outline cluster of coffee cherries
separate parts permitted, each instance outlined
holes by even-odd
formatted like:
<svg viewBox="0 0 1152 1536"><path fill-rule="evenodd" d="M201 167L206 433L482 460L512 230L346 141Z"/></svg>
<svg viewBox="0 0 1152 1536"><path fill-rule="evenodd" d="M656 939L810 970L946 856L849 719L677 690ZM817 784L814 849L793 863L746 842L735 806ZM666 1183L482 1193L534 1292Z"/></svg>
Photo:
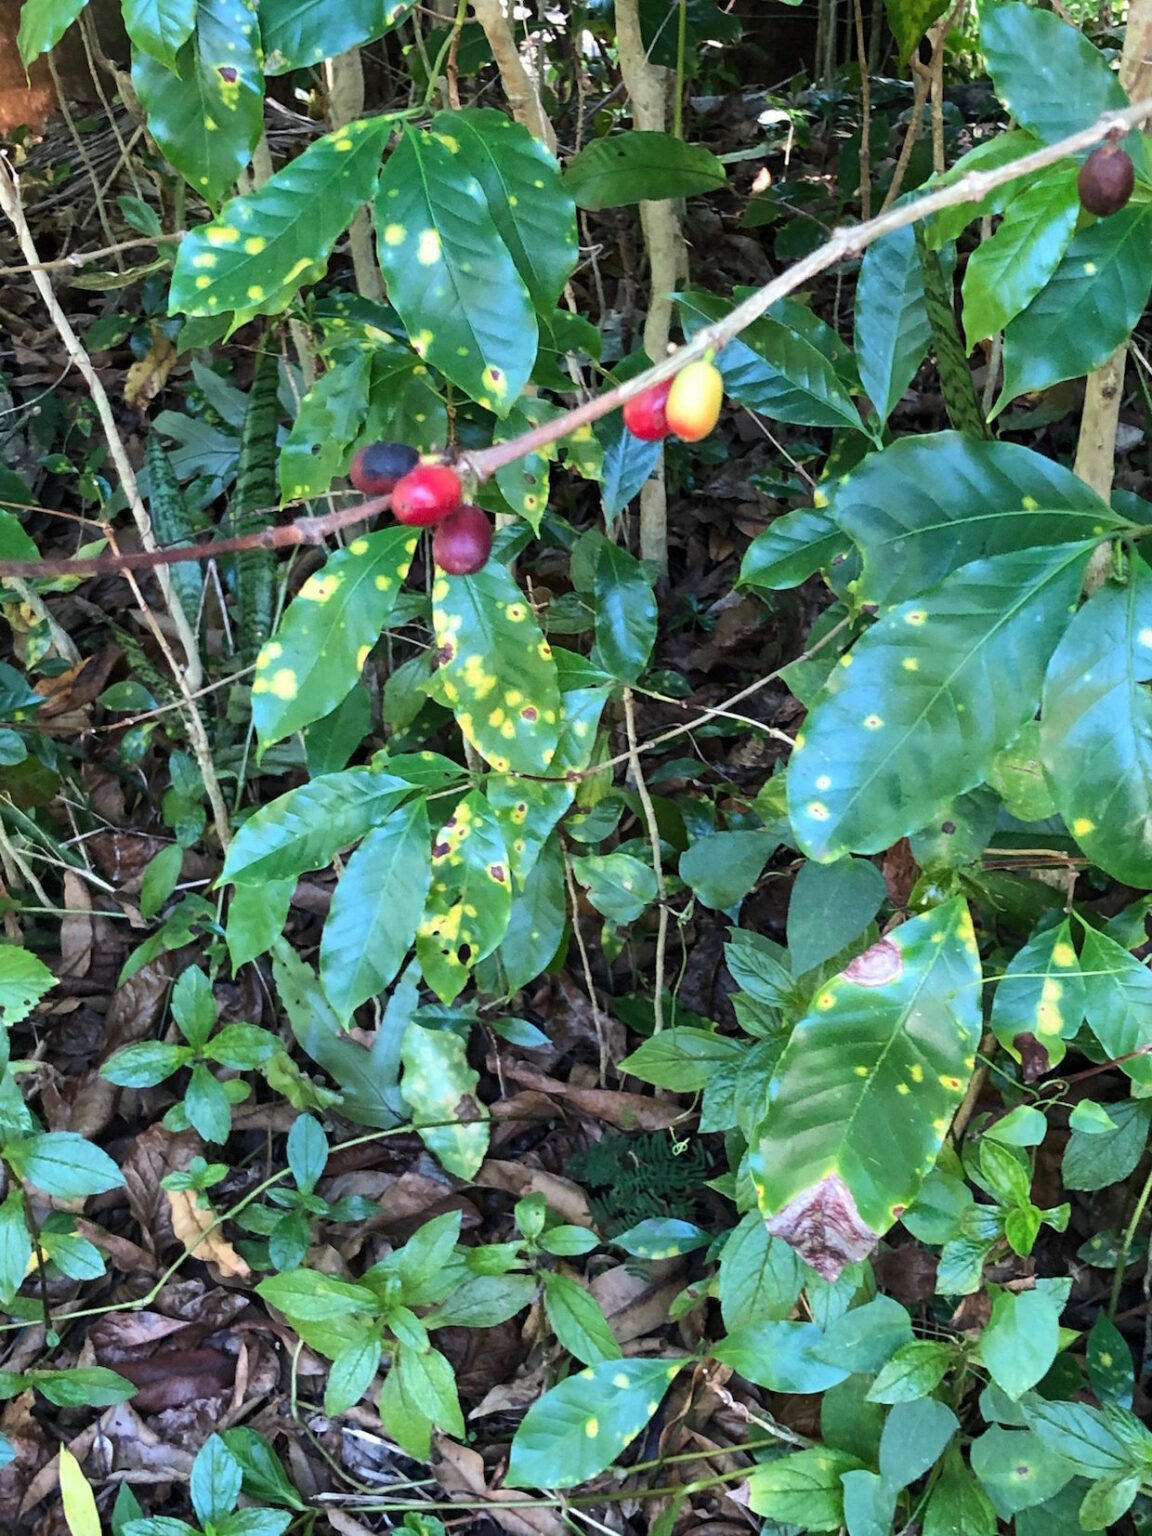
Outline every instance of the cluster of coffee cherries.
<svg viewBox="0 0 1152 1536"><path fill-rule="evenodd" d="M723 400L723 378L711 360L701 360L689 364L671 379L658 384L628 400L623 407L624 424L633 436L646 441L659 441L673 434L686 442L697 442L707 437L716 426Z"/></svg>
<svg viewBox="0 0 1152 1536"><path fill-rule="evenodd" d="M378 442L359 448L352 461L348 477L357 489L369 496L392 495L392 511L398 521L409 526L434 526L432 553L436 566L450 575L471 575L482 569L490 557L494 532L488 515L478 506L464 503L461 479L450 466L440 463L423 463L418 452L405 444Z"/></svg>

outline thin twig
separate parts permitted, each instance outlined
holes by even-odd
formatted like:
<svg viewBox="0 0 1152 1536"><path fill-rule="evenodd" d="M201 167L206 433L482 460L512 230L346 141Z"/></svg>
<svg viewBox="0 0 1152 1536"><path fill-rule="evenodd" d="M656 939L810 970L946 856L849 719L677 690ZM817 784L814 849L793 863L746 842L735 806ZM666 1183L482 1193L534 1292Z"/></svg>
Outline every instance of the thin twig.
<svg viewBox="0 0 1152 1536"><path fill-rule="evenodd" d="M636 731L633 693L630 687L623 690L623 707L629 751L629 768L641 803L652 852L653 871L656 880L658 904L658 922L655 963L654 1014L653 1033L662 1032L664 1025L663 994L668 923L667 888L662 865L662 843L654 806L643 772Z"/></svg>
<svg viewBox="0 0 1152 1536"><path fill-rule="evenodd" d="M579 900L570 860L565 851L564 858L565 877L570 906L572 931L580 958L585 985L593 1015L593 1021L599 1049L599 1079L601 1087L606 1086L608 1065L608 1047L607 1032L598 1002L587 949L584 941L580 923Z"/></svg>

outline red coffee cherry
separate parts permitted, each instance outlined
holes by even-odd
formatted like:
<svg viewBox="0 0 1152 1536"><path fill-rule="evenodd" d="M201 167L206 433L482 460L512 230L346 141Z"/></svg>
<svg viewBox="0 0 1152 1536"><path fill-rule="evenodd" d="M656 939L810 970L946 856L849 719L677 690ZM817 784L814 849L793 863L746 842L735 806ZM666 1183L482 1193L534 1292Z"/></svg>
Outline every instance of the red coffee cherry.
<svg viewBox="0 0 1152 1536"><path fill-rule="evenodd" d="M459 508L462 500L462 488L458 475L450 468L443 465L419 465L397 481L393 491L392 511L398 521L407 525L426 526L437 523Z"/></svg>
<svg viewBox="0 0 1152 1536"><path fill-rule="evenodd" d="M634 436L645 441L658 441L667 437L671 430L667 421L666 408L673 381L667 380L628 400L623 407L623 417L626 428Z"/></svg>
<svg viewBox="0 0 1152 1536"><path fill-rule="evenodd" d="M697 361L688 365L675 376L669 395L666 410L669 429L685 441L696 442L708 436L714 428L719 417L724 392L722 375L711 362Z"/></svg>
<svg viewBox="0 0 1152 1536"><path fill-rule="evenodd" d="M363 446L355 453L347 475L355 488L368 495L376 496L388 494L399 480L419 463L419 452L404 444L380 441Z"/></svg>
<svg viewBox="0 0 1152 1536"><path fill-rule="evenodd" d="M493 540L493 526L487 514L478 506L466 504L439 523L433 537L433 557L436 565L450 575L467 575L476 573L486 564L490 556Z"/></svg>
<svg viewBox="0 0 1152 1536"><path fill-rule="evenodd" d="M1120 210L1128 203L1134 189L1135 175L1132 159L1119 145L1105 143L1093 151L1085 161L1080 170L1077 185L1081 205L1086 211L1101 217L1110 215Z"/></svg>

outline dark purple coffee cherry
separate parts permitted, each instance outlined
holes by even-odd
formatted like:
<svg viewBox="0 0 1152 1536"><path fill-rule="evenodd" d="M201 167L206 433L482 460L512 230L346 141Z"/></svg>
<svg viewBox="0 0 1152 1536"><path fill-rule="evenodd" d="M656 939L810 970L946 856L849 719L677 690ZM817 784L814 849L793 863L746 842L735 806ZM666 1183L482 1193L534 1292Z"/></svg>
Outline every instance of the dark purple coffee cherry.
<svg viewBox="0 0 1152 1536"><path fill-rule="evenodd" d="M389 442L375 442L360 448L354 456L349 471L349 478L355 488L368 495L376 496L389 494L400 479L416 466L419 460L418 451L404 444Z"/></svg>
<svg viewBox="0 0 1152 1536"><path fill-rule="evenodd" d="M1133 162L1124 149L1114 144L1103 144L1091 153L1080 169L1077 186L1081 205L1087 211L1101 218L1116 213L1128 203L1134 188L1135 176Z"/></svg>
<svg viewBox="0 0 1152 1536"><path fill-rule="evenodd" d="M467 503L439 522L433 537L433 559L440 569L451 575L469 575L477 572L488 562L493 542L493 526L488 516L481 508Z"/></svg>

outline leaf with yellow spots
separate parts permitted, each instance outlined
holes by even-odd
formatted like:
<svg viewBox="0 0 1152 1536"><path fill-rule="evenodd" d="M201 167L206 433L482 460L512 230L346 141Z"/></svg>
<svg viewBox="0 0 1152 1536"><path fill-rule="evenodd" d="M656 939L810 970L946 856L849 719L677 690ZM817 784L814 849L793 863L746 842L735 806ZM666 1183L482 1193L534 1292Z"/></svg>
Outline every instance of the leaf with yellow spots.
<svg viewBox="0 0 1152 1536"><path fill-rule="evenodd" d="M488 209L537 308L544 313L554 309L579 258L575 202L563 185L557 160L540 140L501 110L468 108L436 114L431 128L459 146L459 159L484 190Z"/></svg>
<svg viewBox="0 0 1152 1536"><path fill-rule="evenodd" d="M969 561L1025 549L1103 537L1121 531L1127 523L1067 468L1015 443L979 441L951 431L902 439L868 458L840 479L826 486L827 515L860 549L864 565L855 590L858 601L886 604L912 599Z"/></svg>
<svg viewBox="0 0 1152 1536"><path fill-rule="evenodd" d="M433 1029L411 1021L405 1031L400 1049L404 1068L400 1091L413 1112L413 1126L447 1172L464 1179L471 1179L487 1154L489 1135L487 1108L476 1094L480 1076L468 1063L465 1043L451 1028Z"/></svg>
<svg viewBox="0 0 1152 1536"><path fill-rule="evenodd" d="M496 957L500 967L501 984L510 994L536 980L556 958L564 941L568 914L563 852L558 833L548 840L531 870L522 880L514 877L513 896L508 924Z"/></svg>
<svg viewBox="0 0 1152 1536"><path fill-rule="evenodd" d="M889 610L836 665L808 718L788 768L788 811L800 850L826 863L850 852L877 852L942 816L955 798L984 781L995 755L1037 711L1045 668L1076 600L1092 545L1081 543L1013 552L966 564L920 598Z"/></svg>
<svg viewBox="0 0 1152 1536"><path fill-rule="evenodd" d="M496 471L495 479L502 495L511 507L530 524L537 534L549 500L549 457L555 457L556 449L554 444L550 450L526 455ZM526 399L521 400L508 414L494 438L495 442L511 440L562 413L541 399Z"/></svg>
<svg viewBox="0 0 1152 1536"><path fill-rule="evenodd" d="M862 1258L912 1200L935 1160L973 1070L981 1029L979 956L966 903L959 897L897 928L850 963L840 975L817 990L807 1014L797 1023L773 1074L763 1126L752 1156L752 1173L769 1231L789 1242L826 1278L836 1278L845 1263Z"/></svg>
<svg viewBox="0 0 1152 1536"><path fill-rule="evenodd" d="M281 75L295 70L316 68L324 60L377 40L405 20L412 8L412 0L343 0L336 7L327 0L261 0L261 25L264 47L267 55L266 74Z"/></svg>
<svg viewBox="0 0 1152 1536"><path fill-rule="evenodd" d="M214 316L233 312L231 331L259 314L280 314L303 285L323 275L331 249L359 207L372 194L384 145L394 125L387 116L362 119L316 141L269 179L256 193L232 199L213 222L189 232L179 248L169 301L169 312Z"/></svg>
<svg viewBox="0 0 1152 1536"><path fill-rule="evenodd" d="M173 71L145 53L136 52L131 77L148 117L148 127L166 157L195 191L215 206L246 165L263 128L264 83L258 19L255 6L247 0L199 0L194 35L180 48Z"/></svg>
<svg viewBox="0 0 1152 1536"><path fill-rule="evenodd" d="M511 870L515 878L522 882L531 872L542 848L574 800L576 784L560 780L550 781L503 775L491 775L487 785L488 801L501 826L507 846Z"/></svg>
<svg viewBox="0 0 1152 1536"><path fill-rule="evenodd" d="M513 1439L506 1486L522 1488L568 1488L587 1482L608 1467L644 1429L658 1409L667 1388L687 1360L640 1358L602 1361L572 1375L545 1393L527 1412Z"/></svg>
<svg viewBox="0 0 1152 1536"><path fill-rule="evenodd" d="M996 988L990 1022L1001 1044L1016 1061L1023 1061L1030 1079L1056 1067L1066 1054L1066 1042L1076 1034L1084 1018L1085 983L1073 943L1069 919L1034 932L1025 945L1013 956Z"/></svg>
<svg viewBox="0 0 1152 1536"><path fill-rule="evenodd" d="M1140 1085L1152 1084L1152 1055L1129 1053L1146 1051L1152 1044L1152 976L1147 967L1113 939L1094 929L1086 928L1080 961L1085 983L1085 1011L1090 1028L1109 1058L1117 1060L1122 1071Z"/></svg>
<svg viewBox="0 0 1152 1536"><path fill-rule="evenodd" d="M416 941L417 956L426 982L446 1004L453 1001L467 981L471 968L494 951L506 931L511 905L511 884L507 853L501 829L485 797L477 790L464 797L432 841L432 881Z"/></svg>
<svg viewBox="0 0 1152 1536"><path fill-rule="evenodd" d="M391 300L405 323L414 351L484 407L502 418L518 398L530 376L536 356L538 329L529 294L488 208L481 186L439 136L409 126L384 167L375 206L379 258Z"/></svg>
<svg viewBox="0 0 1152 1536"><path fill-rule="evenodd" d="M1053 655L1044 684L1039 752L1061 816L1087 857L1114 878L1142 890L1152 887L1152 689L1152 571L1139 555L1132 556L1127 587L1110 584L1100 588L1076 614Z"/></svg>
<svg viewBox="0 0 1152 1536"><path fill-rule="evenodd" d="M439 575L433 589L433 618L439 667L425 688L434 699L452 709L466 738L497 772L544 774L552 762L559 734L560 695L556 663L527 601L507 569L493 560L478 573L461 578Z"/></svg>
<svg viewBox="0 0 1152 1536"><path fill-rule="evenodd" d="M332 712L358 681L367 656L390 617L419 539L414 530L401 526L393 526L357 538L331 556L319 571L310 576L284 613L274 637L260 649L252 689L252 710L261 750Z"/></svg>
<svg viewBox="0 0 1152 1536"><path fill-rule="evenodd" d="M345 1024L359 1004L384 991L395 978L411 947L431 881L427 802L421 799L400 807L380 826L371 831L350 858L336 888L322 935L320 958L321 980L331 1004Z"/></svg>

